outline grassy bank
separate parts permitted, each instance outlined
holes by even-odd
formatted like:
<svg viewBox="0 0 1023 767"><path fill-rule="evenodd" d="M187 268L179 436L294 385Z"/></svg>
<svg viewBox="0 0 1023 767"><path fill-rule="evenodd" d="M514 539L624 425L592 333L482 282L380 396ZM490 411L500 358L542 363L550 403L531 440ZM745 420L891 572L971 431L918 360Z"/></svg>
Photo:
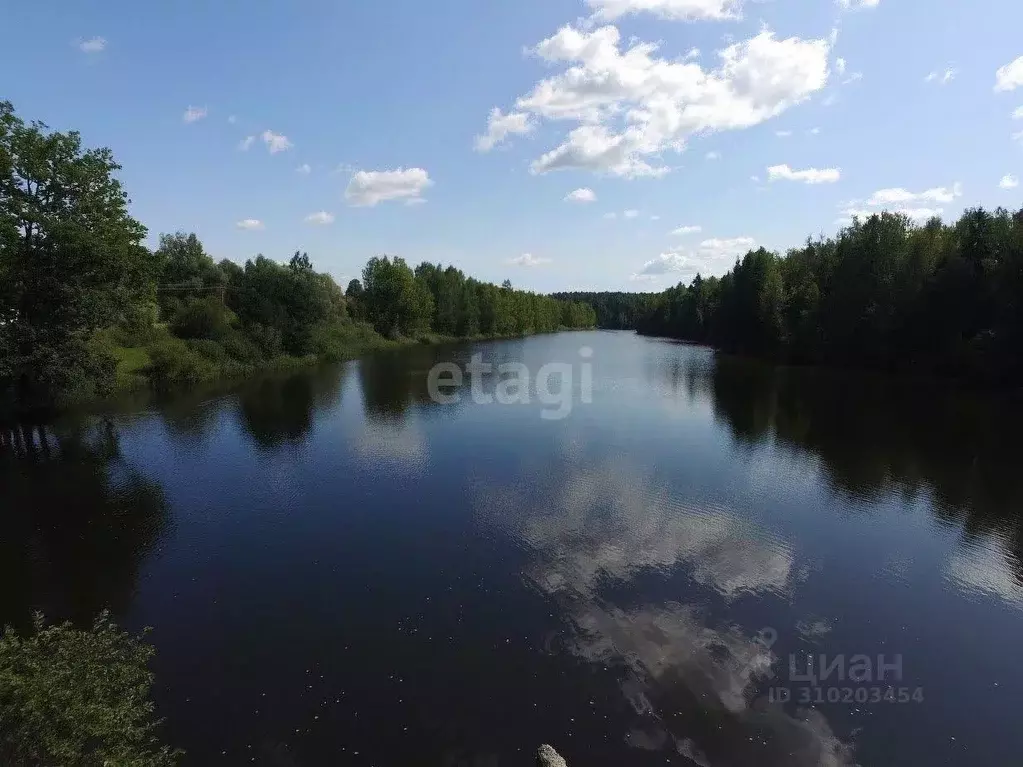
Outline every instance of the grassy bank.
<svg viewBox="0 0 1023 767"><path fill-rule="evenodd" d="M507 339L529 334L478 334L467 338L430 332L411 337L385 338L366 323L353 322L319 329L314 335L314 352L303 357L284 354L264 355L245 335L229 333L221 339L184 339L174 335L165 324L157 324L141 331L111 328L97 332L92 341L92 352L112 360L115 367L113 394L146 390L164 392L185 389L210 382L237 380L256 374L352 360L373 352L417 344L433 345ZM89 390L66 399L65 405L79 404L100 398L101 393Z"/></svg>
<svg viewBox="0 0 1023 767"><path fill-rule="evenodd" d="M318 329L314 336L311 353L303 356L267 353L243 333L230 333L219 339L185 339L173 334L166 325L157 324L143 330L111 328L97 332L91 343L93 352L112 360L115 367L113 389L120 392L141 389L167 390L223 379L241 378L257 372L289 369L324 362L337 362L355 358L368 352L397 346L412 339L388 340L364 323L350 323ZM67 400L73 402L92 398L97 392L82 391Z"/></svg>

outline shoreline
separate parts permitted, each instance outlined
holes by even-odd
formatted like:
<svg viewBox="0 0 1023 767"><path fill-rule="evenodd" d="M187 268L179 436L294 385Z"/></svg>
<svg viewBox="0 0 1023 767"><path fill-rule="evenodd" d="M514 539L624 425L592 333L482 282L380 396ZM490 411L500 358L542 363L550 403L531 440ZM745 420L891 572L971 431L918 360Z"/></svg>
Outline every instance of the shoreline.
<svg viewBox="0 0 1023 767"><path fill-rule="evenodd" d="M75 412L92 414L106 410L119 403L134 401L138 404L195 393L212 390L229 391L255 377L264 377L332 365L340 365L365 358L370 355L418 347L441 346L517 339L568 332L596 331L600 328L573 328L563 327L556 330L524 333L457 336L428 333L415 338L409 337L389 339L372 330L372 336L363 336L366 343L356 344L338 354L299 357L279 356L260 364L226 365L213 371L211 375L192 381L172 381L161 384L152 382L147 375L136 370L123 370L119 360L116 383L110 391L67 398L48 410L0 417L0 428L8 429L54 423ZM134 352L143 347L121 347L123 351Z"/></svg>

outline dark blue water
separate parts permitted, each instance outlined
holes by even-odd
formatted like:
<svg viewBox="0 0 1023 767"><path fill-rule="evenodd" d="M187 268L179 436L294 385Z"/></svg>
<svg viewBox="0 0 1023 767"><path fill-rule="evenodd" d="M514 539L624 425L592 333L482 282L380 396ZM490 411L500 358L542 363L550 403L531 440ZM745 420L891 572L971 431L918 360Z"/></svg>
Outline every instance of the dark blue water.
<svg viewBox="0 0 1023 767"><path fill-rule="evenodd" d="M114 402L102 413L72 417L2 454L0 620L23 624L32 608L85 621L105 605L128 627L153 626L157 702L166 740L187 750L186 764L355 765L529 765L537 744L550 741L574 767L636 765L1015 765L1023 763L1023 667L1018 659L1023 630L1021 418L1017 408L994 397L948 391L935 384L819 371L779 370L716 356L710 350L618 333L565 333L475 346L411 348L349 364L153 400ZM551 418L555 401L477 404L466 379L455 404L439 405L428 396L427 373L438 360L464 365L475 352L491 363L521 361L533 375L548 361L571 366L567 418ZM833 667L827 679L807 679L822 663ZM499 380L487 377L480 391L492 394ZM592 363L592 395L582 371Z"/></svg>

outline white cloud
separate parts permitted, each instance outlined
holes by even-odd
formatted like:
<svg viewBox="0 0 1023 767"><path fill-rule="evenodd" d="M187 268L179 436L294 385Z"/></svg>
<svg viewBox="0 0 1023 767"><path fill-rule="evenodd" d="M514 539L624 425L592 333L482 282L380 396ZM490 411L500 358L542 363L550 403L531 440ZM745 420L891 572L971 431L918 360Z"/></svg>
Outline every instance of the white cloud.
<svg viewBox="0 0 1023 767"><path fill-rule="evenodd" d="M630 209L623 212L623 217L627 219L631 219L639 217L639 211L634 209Z"/></svg>
<svg viewBox="0 0 1023 767"><path fill-rule="evenodd" d="M676 252L661 253L657 258L645 263L639 272L631 276L636 280L657 278L669 274L686 272L690 261L688 257Z"/></svg>
<svg viewBox="0 0 1023 767"><path fill-rule="evenodd" d="M261 134L261 138L266 145L270 153L273 154L288 150L293 148L293 143L284 135L274 133L273 131L268 129Z"/></svg>
<svg viewBox="0 0 1023 767"><path fill-rule="evenodd" d="M796 181L808 184L814 184L833 183L839 181L841 176L840 169L834 168L822 169L810 168L803 170L793 170L787 164L783 164L767 168L769 181L783 180Z"/></svg>
<svg viewBox="0 0 1023 767"><path fill-rule="evenodd" d="M381 202L392 200L405 200L407 204L423 201L422 193L433 184L426 170L420 168L398 169L388 171L358 171L352 176L345 193L345 197L352 205L371 207Z"/></svg>
<svg viewBox="0 0 1023 767"><path fill-rule="evenodd" d="M880 0L836 0L837 5L844 10L858 10L874 8L878 7Z"/></svg>
<svg viewBox="0 0 1023 767"><path fill-rule="evenodd" d="M105 38L99 37L94 37L90 39L80 41L77 45L80 51L89 54L102 52L106 48L107 42Z"/></svg>
<svg viewBox="0 0 1023 767"><path fill-rule="evenodd" d="M525 253L520 256L511 259L507 262L512 265L527 267L534 267L550 263L551 259L536 257L529 253Z"/></svg>
<svg viewBox="0 0 1023 767"><path fill-rule="evenodd" d="M305 223L320 225L328 225L334 222L335 216L329 212L323 211L313 213L305 217Z"/></svg>
<svg viewBox="0 0 1023 767"><path fill-rule="evenodd" d="M614 212L606 212L608 213L604 213L602 217L607 220L613 220L617 218L617 214Z"/></svg>
<svg viewBox="0 0 1023 767"><path fill-rule="evenodd" d="M684 277L691 277L698 273L709 275L724 273L731 265L734 258L743 254L755 246L755 239L748 237L737 237L728 239L713 238L705 240L694 251L684 252L678 249L659 254L656 258L646 262L639 271L630 276L634 280L655 280L670 275L676 275L680 279ZM697 231L700 227L683 227Z"/></svg>
<svg viewBox="0 0 1023 767"><path fill-rule="evenodd" d="M950 67L943 71L931 71L924 79L925 82L930 83L934 82L940 85L944 85L950 82L957 75L958 71L957 69Z"/></svg>
<svg viewBox="0 0 1023 767"><path fill-rule="evenodd" d="M843 58L836 58L836 71L838 75L842 75L845 73L847 66L847 61Z"/></svg>
<svg viewBox="0 0 1023 767"><path fill-rule="evenodd" d="M819 135L821 131L820 127L816 127L809 129L807 132L808 135Z"/></svg>
<svg viewBox="0 0 1023 767"><path fill-rule="evenodd" d="M597 198L592 189L586 188L579 188L567 194L564 200L569 202L586 203L590 203L596 201Z"/></svg>
<svg viewBox="0 0 1023 767"><path fill-rule="evenodd" d="M641 42L624 46L617 27L579 28L568 25L534 47L531 52L548 62L565 65L566 69L543 80L515 102L516 112L540 119L578 123L566 133L561 143L532 162L531 171L538 174L564 169L588 170L628 178L662 175L670 170L660 159L662 152L683 150L688 136L747 128L776 116L823 88L828 79L828 40L778 39L768 30L718 52L719 67L705 70L698 62L657 57L658 45Z"/></svg>
<svg viewBox="0 0 1023 767"><path fill-rule="evenodd" d="M994 89L996 92L1005 91L1011 91L1023 85L1023 55L1010 63L1000 68L996 72L996 84Z"/></svg>
<svg viewBox="0 0 1023 767"><path fill-rule="evenodd" d="M237 122L237 118L235 115L232 115L228 116L227 121L230 124L234 124Z"/></svg>
<svg viewBox="0 0 1023 767"><path fill-rule="evenodd" d="M622 16L646 12L668 20L690 21L701 20L738 20L742 17L740 0L586 0L587 5L594 10L596 18L603 20L614 20Z"/></svg>
<svg viewBox="0 0 1023 767"><path fill-rule="evenodd" d="M259 230L264 228L264 225L262 221L255 219L244 219L236 223L237 228L245 230Z"/></svg>
<svg viewBox="0 0 1023 767"><path fill-rule="evenodd" d="M658 221L660 220L660 216L658 215L652 215L648 218L652 221Z"/></svg>
<svg viewBox="0 0 1023 767"><path fill-rule="evenodd" d="M699 58L701 55L701 51L698 47L693 47L683 56L684 60L689 60Z"/></svg>
<svg viewBox="0 0 1023 767"><path fill-rule="evenodd" d="M753 248L757 244L752 237L743 236L724 239L716 238L708 239L701 242L699 248L699 255L708 258L714 258L733 257L744 253Z"/></svg>
<svg viewBox="0 0 1023 767"><path fill-rule="evenodd" d="M500 109L495 107L491 112L488 118L488 124L486 133L475 138L475 150L482 152L487 152L504 142L509 135L522 135L527 134L535 128L535 124L531 119L529 114L521 112L514 112L504 115Z"/></svg>
<svg viewBox="0 0 1023 767"><path fill-rule="evenodd" d="M787 138L793 136L793 132L790 130L780 130L776 132L776 136L780 138Z"/></svg>
<svg viewBox="0 0 1023 767"><path fill-rule="evenodd" d="M711 161L720 159L721 155L718 151L711 151L706 154L706 159Z"/></svg>
<svg viewBox="0 0 1023 767"><path fill-rule="evenodd" d="M296 172L302 175L309 175L311 172L311 167L308 163L304 163L296 168Z"/></svg>
<svg viewBox="0 0 1023 767"><path fill-rule="evenodd" d="M585 125L575 129L568 134L568 140L560 146L543 155L531 164L530 169L533 174L543 174L554 170L569 169L589 170L595 172L605 172L628 178L650 176L654 177L666 174L669 169L663 166L654 167L639 158L624 136L611 134L605 127Z"/></svg>
<svg viewBox="0 0 1023 767"><path fill-rule="evenodd" d="M183 121L187 123L193 123L206 117L208 113L208 109L205 107L199 107L189 106L183 114Z"/></svg>
<svg viewBox="0 0 1023 767"><path fill-rule="evenodd" d="M678 236L683 236L696 233L700 233L702 231L702 227L698 225L685 225L677 228L670 233L671 235Z"/></svg>
<svg viewBox="0 0 1023 767"><path fill-rule="evenodd" d="M864 203L854 200L843 205L840 216L835 222L841 225L851 225L853 218L865 219L884 211L904 215L917 222L922 222L944 213L944 208L940 205L951 203L963 194L961 185L957 182L950 188L938 187L915 193L902 188L889 188L878 190Z"/></svg>
<svg viewBox="0 0 1023 767"><path fill-rule="evenodd" d="M1012 114L1012 119L1017 120L1023 119L1023 106L1019 106L1021 107L1016 108Z"/></svg>
<svg viewBox="0 0 1023 767"><path fill-rule="evenodd" d="M256 140L256 136L248 136L238 143L238 149L241 151L248 151L252 146Z"/></svg>
<svg viewBox="0 0 1023 767"><path fill-rule="evenodd" d="M1000 181L999 188L1005 190L1009 190L1017 188L1019 185L1019 179L1015 176L1007 173Z"/></svg>
<svg viewBox="0 0 1023 767"><path fill-rule="evenodd" d="M951 188L939 187L926 190L915 194L903 188L887 188L876 191L867 201L867 206L882 206L895 204L902 205L925 202L936 203L950 203L962 195L961 185L957 182Z"/></svg>

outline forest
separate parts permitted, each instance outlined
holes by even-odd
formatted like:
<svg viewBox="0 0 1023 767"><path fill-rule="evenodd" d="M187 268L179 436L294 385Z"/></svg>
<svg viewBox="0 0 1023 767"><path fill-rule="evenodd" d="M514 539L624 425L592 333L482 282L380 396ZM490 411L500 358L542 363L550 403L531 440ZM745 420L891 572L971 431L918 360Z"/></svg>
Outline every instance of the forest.
<svg viewBox="0 0 1023 767"><path fill-rule="evenodd" d="M1018 385L1023 379L1023 209L1015 214L1000 208L992 212L978 208L965 211L958 221L946 225L936 217L919 226L903 215L888 213L855 220L832 237L814 239L782 256L761 248L747 253L722 278L696 278L688 285L678 284L655 297L637 317L637 331L712 345L723 350L792 363L848 366L946 376L996 385Z"/></svg>
<svg viewBox="0 0 1023 767"><path fill-rule="evenodd" d="M196 235L182 232L160 235L158 248L146 248L147 229L129 214L130 201L115 173L121 169L108 149L84 149L78 132L52 132L44 124L20 120L9 102L0 102L0 418L107 393L115 388L162 387L244 374L257 369L346 359L378 347L404 341L434 341L446 338L519 335L596 325L595 313L587 304L565 301L468 278L457 268L425 263L413 269L400 257L370 258L361 277L343 289L327 274L315 270L307 253L298 252L282 263L259 254L243 264L212 258Z"/></svg>

